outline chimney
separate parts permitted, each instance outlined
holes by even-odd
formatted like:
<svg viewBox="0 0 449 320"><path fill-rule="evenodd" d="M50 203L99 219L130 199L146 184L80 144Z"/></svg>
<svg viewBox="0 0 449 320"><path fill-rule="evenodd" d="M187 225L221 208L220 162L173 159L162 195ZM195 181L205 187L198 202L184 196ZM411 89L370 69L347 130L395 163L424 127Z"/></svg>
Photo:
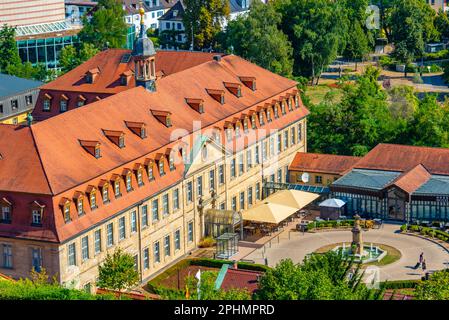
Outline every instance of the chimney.
<svg viewBox="0 0 449 320"><path fill-rule="evenodd" d="M213 57L213 61L214 60L218 62L222 61L221 60L221 55L214 55Z"/></svg>

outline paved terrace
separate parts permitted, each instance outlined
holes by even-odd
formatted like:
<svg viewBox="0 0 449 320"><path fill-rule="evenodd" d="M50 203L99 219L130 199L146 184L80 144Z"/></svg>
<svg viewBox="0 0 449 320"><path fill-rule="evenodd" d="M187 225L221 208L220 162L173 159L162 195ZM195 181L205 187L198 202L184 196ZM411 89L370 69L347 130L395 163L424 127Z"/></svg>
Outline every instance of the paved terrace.
<svg viewBox="0 0 449 320"><path fill-rule="evenodd" d="M417 263L420 253L423 252L427 265L427 271L439 270L444 268L449 267L449 246L445 245L445 247L432 241L415 236L399 233L399 225L395 224L386 224L380 229L373 229L363 232L363 237L365 244L374 243L386 244L394 247L400 251L402 256L399 260L391 264L379 268L380 270L380 281L390 280L419 279L425 274L422 269L414 270L413 268ZM350 242L352 236L349 231L332 231L303 234L292 230L298 221L296 220L279 233L264 237L253 243L240 241L239 254L233 258L239 260L252 260L256 263L265 264L266 261L269 266L273 267L281 260L287 258L292 259L295 263L302 262L306 255L320 248L329 244L345 242Z"/></svg>

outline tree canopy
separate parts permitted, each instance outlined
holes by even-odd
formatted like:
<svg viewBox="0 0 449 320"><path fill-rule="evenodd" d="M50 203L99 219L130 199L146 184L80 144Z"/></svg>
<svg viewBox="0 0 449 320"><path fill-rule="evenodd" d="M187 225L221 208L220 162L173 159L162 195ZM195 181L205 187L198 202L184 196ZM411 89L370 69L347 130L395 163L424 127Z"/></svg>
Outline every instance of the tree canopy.
<svg viewBox="0 0 449 320"><path fill-rule="evenodd" d="M122 291L138 284L139 280L139 274L136 270L134 264L134 257L118 248L111 254L108 253L103 263L99 267L99 279L97 282L97 287L107 289Z"/></svg>
<svg viewBox="0 0 449 320"><path fill-rule="evenodd" d="M86 61L98 53L99 51L93 44L87 43L82 43L80 47L78 48L74 46L70 45L65 47L61 50L60 59L59 58L61 68L64 73L69 71Z"/></svg>
<svg viewBox="0 0 449 320"><path fill-rule="evenodd" d="M236 19L229 22L226 31L223 36L222 42L222 46L227 49L232 48L234 53L264 68L276 73L287 77L292 75L292 69L293 65L291 44L288 40L286 35L277 27L280 23L282 18L281 14L277 12L271 2L264 4L258 0L254 0L251 5L249 14L240 16Z"/></svg>
<svg viewBox="0 0 449 320"><path fill-rule="evenodd" d="M341 254L331 251L321 255L312 255L304 260L303 264L295 264L289 259L285 259L278 263L275 268L269 270L260 278L260 288L257 294L257 299L270 300L359 300L378 299L383 292L370 289L361 281L363 275L360 271L360 266L350 261L344 259Z"/></svg>
<svg viewBox="0 0 449 320"><path fill-rule="evenodd" d="M90 18L86 15L83 16L83 28L79 34L80 41L92 44L98 49L102 49L106 47L113 48L123 48L126 44L127 30L127 26L124 19L125 12L124 12L121 1L117 0L100 0L97 5L97 9Z"/></svg>
<svg viewBox="0 0 449 320"><path fill-rule="evenodd" d="M416 289L416 293L415 297L419 300L449 300L449 270L442 270L434 273L430 276L429 280L423 281L419 283Z"/></svg>
<svg viewBox="0 0 449 320"><path fill-rule="evenodd" d="M194 48L195 50L215 47L216 37L221 30L225 19L229 17L230 11L229 1L225 0L184 0L185 12L183 18L183 22L185 27L187 39L187 47L191 45L193 35Z"/></svg>

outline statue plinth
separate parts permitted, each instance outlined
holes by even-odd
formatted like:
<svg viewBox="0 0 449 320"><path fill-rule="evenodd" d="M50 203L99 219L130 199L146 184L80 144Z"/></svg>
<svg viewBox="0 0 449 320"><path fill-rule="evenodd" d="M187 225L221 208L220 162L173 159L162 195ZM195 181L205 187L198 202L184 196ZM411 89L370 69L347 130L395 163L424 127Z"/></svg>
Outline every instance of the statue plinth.
<svg viewBox="0 0 449 320"><path fill-rule="evenodd" d="M351 244L352 252L355 256L357 254L362 256L363 252L363 243L360 224L360 218L359 214L354 216L355 221L354 222L354 226L351 231L352 233L352 242Z"/></svg>

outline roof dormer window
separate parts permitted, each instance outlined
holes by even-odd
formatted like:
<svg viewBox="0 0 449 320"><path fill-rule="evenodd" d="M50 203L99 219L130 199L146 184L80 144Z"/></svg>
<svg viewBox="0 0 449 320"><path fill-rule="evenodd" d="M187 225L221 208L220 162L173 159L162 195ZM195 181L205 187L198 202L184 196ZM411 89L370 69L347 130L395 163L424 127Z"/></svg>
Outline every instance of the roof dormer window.
<svg viewBox="0 0 449 320"><path fill-rule="evenodd" d="M81 192L76 192L73 198L74 198L76 204L78 216L80 216L84 215L84 198Z"/></svg>
<svg viewBox="0 0 449 320"><path fill-rule="evenodd" d="M87 189L86 192L89 197L90 205L91 210L95 210L97 207L96 189L95 187L90 185Z"/></svg>
<svg viewBox="0 0 449 320"><path fill-rule="evenodd" d="M287 102L289 111L293 111L292 104L292 102L290 98L287 98Z"/></svg>
<svg viewBox="0 0 449 320"><path fill-rule="evenodd" d="M284 101L282 101L281 104L281 111L282 115L285 115L286 114L286 110Z"/></svg>
<svg viewBox="0 0 449 320"><path fill-rule="evenodd" d="M148 177L149 181L155 180L154 179L154 172L153 167L154 165L153 160L149 159L146 161L147 173Z"/></svg>
<svg viewBox="0 0 449 320"><path fill-rule="evenodd" d="M98 158L97 159L101 157L100 144L98 141L84 140L79 140L80 145L88 152L96 158Z"/></svg>
<svg viewBox="0 0 449 320"><path fill-rule="evenodd" d="M43 111L50 111L51 107L51 104L52 96L47 93L44 95L43 104Z"/></svg>
<svg viewBox="0 0 449 320"><path fill-rule="evenodd" d="M126 126L135 134L139 136L139 137L143 139L147 137L146 128L146 127L145 123L141 122L135 122L125 121Z"/></svg>
<svg viewBox="0 0 449 320"><path fill-rule="evenodd" d="M98 67L96 68L94 68L87 71L85 75L85 81L88 83L93 84L99 75L100 73L100 71Z"/></svg>
<svg viewBox="0 0 449 320"><path fill-rule="evenodd" d="M165 156L163 154L159 153L156 156L156 161L158 162L159 174L161 176L165 175L164 160Z"/></svg>
<svg viewBox="0 0 449 320"><path fill-rule="evenodd" d="M131 170L127 169L125 169L123 174L125 179L125 181L126 191L129 192L133 191L132 184L132 174Z"/></svg>
<svg viewBox="0 0 449 320"><path fill-rule="evenodd" d="M257 128L256 119L256 114L253 114L251 118L251 121L252 129L256 129Z"/></svg>
<svg viewBox="0 0 449 320"><path fill-rule="evenodd" d="M120 75L120 84L123 86L128 86L132 75L132 71L128 70L129 71L126 71L121 74Z"/></svg>
<svg viewBox="0 0 449 320"><path fill-rule="evenodd" d="M224 90L206 89L207 93L215 100L221 104L223 105L225 101L224 96Z"/></svg>
<svg viewBox="0 0 449 320"><path fill-rule="evenodd" d="M228 90L229 91L237 97L241 97L241 85L238 83L236 83L224 82L224 85Z"/></svg>
<svg viewBox="0 0 449 320"><path fill-rule="evenodd" d="M79 107L84 106L87 99L82 95L80 95L82 94L78 95L77 100L77 107Z"/></svg>
<svg viewBox="0 0 449 320"><path fill-rule="evenodd" d="M241 136L240 129L240 125L238 122L235 127L235 133L236 137L240 137Z"/></svg>
<svg viewBox="0 0 449 320"><path fill-rule="evenodd" d="M239 77L240 81L247 87L253 91L257 90L256 89L256 78L254 77Z"/></svg>
<svg viewBox="0 0 449 320"><path fill-rule="evenodd" d="M243 121L243 126L245 134L246 133L248 132L248 120L246 117Z"/></svg>
<svg viewBox="0 0 449 320"><path fill-rule="evenodd" d="M143 166L140 164L136 164L134 168L134 169L136 176L137 183L139 187L143 186L144 185L143 178Z"/></svg>
<svg viewBox="0 0 449 320"><path fill-rule="evenodd" d="M267 114L266 112L267 116L267 122L271 122L272 121L271 116L271 109L269 108L267 108Z"/></svg>
<svg viewBox="0 0 449 320"><path fill-rule="evenodd" d="M1 199L0 200L0 215L1 213L0 219L0 223L11 223L12 217L11 213L12 211L12 204L8 199L4 198L3 198Z"/></svg>
<svg viewBox="0 0 449 320"><path fill-rule="evenodd" d="M61 95L60 106L60 111L61 113L67 111L68 102L69 98L64 94Z"/></svg>
<svg viewBox="0 0 449 320"><path fill-rule="evenodd" d="M70 209L71 203L69 199L64 197L60 200L60 204L59 204L62 210L63 218L65 223L69 223L71 220ZM35 221L40 221L39 214L39 208L35 207L32 209L33 215L33 224L35 224Z"/></svg>
<svg viewBox="0 0 449 320"><path fill-rule="evenodd" d="M264 124L264 113L262 110L259 114L259 122L262 127Z"/></svg>
<svg viewBox="0 0 449 320"><path fill-rule="evenodd" d="M109 183L105 180L101 180L99 186L99 187L101 190L102 194L102 198L103 204L106 204L110 202L109 193Z"/></svg>
<svg viewBox="0 0 449 320"><path fill-rule="evenodd" d="M152 115L160 122L166 126L166 127L170 127L172 126L171 117L171 112L167 111L155 110L151 110Z"/></svg>
<svg viewBox="0 0 449 320"><path fill-rule="evenodd" d="M186 98L186 102L190 107L196 111L201 114L204 113L204 100L202 99Z"/></svg>
<svg viewBox="0 0 449 320"><path fill-rule="evenodd" d="M294 98L295 100L295 107L298 108L299 108L299 94L296 94Z"/></svg>
<svg viewBox="0 0 449 320"><path fill-rule="evenodd" d="M107 130L103 129L103 132L106 137L112 142L120 148L124 148L125 146L125 141L124 132L120 131L111 130Z"/></svg>

